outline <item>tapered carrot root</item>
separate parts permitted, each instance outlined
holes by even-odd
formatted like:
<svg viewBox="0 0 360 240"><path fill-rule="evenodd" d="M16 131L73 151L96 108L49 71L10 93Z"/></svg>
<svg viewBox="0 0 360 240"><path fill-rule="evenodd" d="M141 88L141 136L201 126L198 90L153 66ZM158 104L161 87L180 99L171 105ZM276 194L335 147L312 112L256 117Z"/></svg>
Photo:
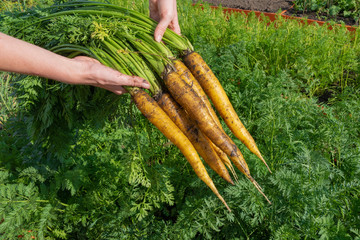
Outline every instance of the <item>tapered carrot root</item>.
<svg viewBox="0 0 360 240"><path fill-rule="evenodd" d="M182 61L178 60L174 60L173 63L176 70L176 71L185 82L191 86L194 90L201 98L205 104L208 109L211 116L212 116L213 120L215 120L219 127L223 130L220 122L206 94L202 88L200 84L196 79L191 72Z"/></svg>
<svg viewBox="0 0 360 240"><path fill-rule="evenodd" d="M178 60L173 61L177 73L180 74L181 79L186 83L191 86L195 93L200 96L200 97L205 105L209 111L210 115L217 125L222 131L225 135L226 134L222 127L222 126L215 112L212 107L208 98L206 94L199 83L188 68L187 68L185 64ZM236 157L230 156L230 158L234 163L237 168L243 173L250 176L249 170L246 162L241 152L239 150L239 155ZM248 172L245 171L246 168ZM219 148L220 152L222 151Z"/></svg>
<svg viewBox="0 0 360 240"><path fill-rule="evenodd" d="M210 116L214 121L222 132L226 135L226 134L215 112L212 107L210 102L206 94L199 83L192 74L190 70L188 69L184 63L178 60L174 60L176 61L173 61L176 71L184 82L189 85L200 98L205 105L207 109L209 112ZM237 168L245 174L244 171L244 166L247 171L249 171L247 164L240 151L239 152L239 156L237 157L231 157L232 160Z"/></svg>
<svg viewBox="0 0 360 240"><path fill-rule="evenodd" d="M249 169L245 160L244 159L242 154L233 141L221 130L213 119L210 115L208 110L203 102L200 98L192 88L192 87L185 83L176 72L170 71L164 78L164 82L171 94L178 103L188 112L191 118L195 120L195 121L203 133L217 146L224 152L228 155L231 160L235 165L255 186L262 195L268 200L264 193L262 192L260 187L255 180L251 177Z"/></svg>
<svg viewBox="0 0 360 240"><path fill-rule="evenodd" d="M235 160L234 164L238 167L239 166L247 173L245 174L250 174L249 169L240 151L232 140L221 130L213 119L210 115L208 110L205 105L200 98L195 92L192 87L185 83L176 72L172 71L164 76L164 82L174 99L188 112L190 116L196 123L204 134L216 145L223 151L233 160Z"/></svg>
<svg viewBox="0 0 360 240"><path fill-rule="evenodd" d="M211 143L213 148L224 163L230 170L232 173L234 177L236 182L238 182L238 178L234 169L230 161L225 153L220 150L215 144ZM246 173L240 168L239 170L250 180L257 189L264 197L269 203L270 205L271 203L271 202L263 192L261 187L255 180L251 175Z"/></svg>
<svg viewBox="0 0 360 240"><path fill-rule="evenodd" d="M226 154L214 144L209 140L211 145L211 146L219 157L224 164L230 171L235 179L236 182L238 182L238 177L233 166L232 165L230 160Z"/></svg>
<svg viewBox="0 0 360 240"><path fill-rule="evenodd" d="M191 165L197 175L214 193L223 203L229 211L231 211L227 204L218 191L209 175L208 174L205 167L202 162L197 153L195 149L187 137L183 133L167 115L156 102L153 98L148 95L144 90L139 89L135 88L130 92L135 103L137 107L147 119L163 133L173 144L177 146Z"/></svg>
<svg viewBox="0 0 360 240"><path fill-rule="evenodd" d="M257 189L263 196L267 201L269 204L273 204L271 202L263 192L261 187L250 175L248 178L253 184Z"/></svg>
<svg viewBox="0 0 360 240"><path fill-rule="evenodd" d="M199 83L192 74L190 70L188 69L184 63L178 60L174 61L173 61L176 71L180 76L183 81L192 87L197 95L202 99L210 114L210 115L217 125L223 132L225 134L226 134L222 127L222 126L215 112L212 107L210 102L206 94ZM239 165L241 164L235 159L232 160L236 161L235 165L236 165L238 169L242 171L241 167ZM245 167L248 169L246 162L243 160ZM243 157L241 153L240 154L240 158L243 159Z"/></svg>
<svg viewBox="0 0 360 240"><path fill-rule="evenodd" d="M206 63L199 54L195 52L191 52L183 57L184 62L194 76L199 82L201 86L211 100L221 116L224 120L227 125L234 135L246 145L248 149L261 159L268 169L271 173L271 171L266 162L262 156L254 140L242 123L239 118L235 111L219 81L211 70Z"/></svg>
<svg viewBox="0 0 360 240"><path fill-rule="evenodd" d="M234 184L225 166L221 160L211 146L209 141L196 125L190 118L181 106L167 93L163 93L157 101L159 105L165 112L170 118L180 129L188 138L195 148L199 154L209 166L225 180L230 183Z"/></svg>
<svg viewBox="0 0 360 240"><path fill-rule="evenodd" d="M236 182L238 182L238 179L235 171L231 163L226 154L219 149L216 145L211 142L213 148L224 163L230 170L232 173L234 177ZM247 174L239 165L239 170L250 180L257 189L264 197L271 205L271 202L263 192L261 187L250 174Z"/></svg>

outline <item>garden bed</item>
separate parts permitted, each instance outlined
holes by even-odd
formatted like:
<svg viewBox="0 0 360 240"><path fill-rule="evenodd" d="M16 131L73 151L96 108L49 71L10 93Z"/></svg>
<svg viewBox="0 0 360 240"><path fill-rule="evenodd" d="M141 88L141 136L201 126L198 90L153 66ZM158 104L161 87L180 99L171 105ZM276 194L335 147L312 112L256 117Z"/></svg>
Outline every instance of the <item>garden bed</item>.
<svg viewBox="0 0 360 240"><path fill-rule="evenodd" d="M220 6L227 8L232 8L236 9L258 11L268 13L282 13L287 16L291 16L304 18L313 20L322 21L333 21L337 23L343 23L350 26L356 25L360 24L353 18L349 17L345 17L339 13L335 16L331 16L323 12L321 13L315 10L310 10L308 9L305 11L296 10L294 7L294 1L284 0L275 1L267 0L244 1L230 0L207 0L203 1L193 0L194 3L206 2L213 6Z"/></svg>
<svg viewBox="0 0 360 240"><path fill-rule="evenodd" d="M302 23L313 24L315 23L319 25L328 24L330 29L332 29L334 25L340 26L344 23L335 23L340 21L340 19L345 19L338 16L336 20L331 22L329 21L321 21L319 17L314 17L319 15L314 12L309 13L308 15L304 14L290 14L290 12L286 10L280 12L281 8L278 13L256 10L250 10L239 8L227 7L223 7L223 12L231 14L232 13L243 13L247 15L250 13L254 13L260 20L264 20L268 19L272 22L277 20L280 16L286 19L298 20ZM350 31L355 31L359 26L344 25ZM348 23L356 23L353 19L346 18ZM215 9L223 5L210 5L211 8ZM291 11L298 12L292 9L289 9ZM226 6L232 6L231 4ZM202 4L199 5L202 6Z"/></svg>
<svg viewBox="0 0 360 240"><path fill-rule="evenodd" d="M197 177L180 152L138 112L127 95L116 98L117 104L109 104L101 98L102 92L82 86L55 85L47 80L30 77L13 79L11 91L6 91L9 103L17 95L18 104L1 114L13 113L5 122L0 135L0 220L0 238L13 239L21 234L24 239L87 239L328 239L360 239L360 166L359 162L360 136L359 60L360 46L357 42L360 37L358 30L351 36L342 26L330 31L327 27L300 24L296 21L283 21L279 24L261 22L253 14L225 17L219 9L192 7L191 2L179 1L179 20L182 32L209 64L221 82L240 117L257 142L273 173L269 173L262 163L237 141L253 174L273 204L269 205L238 170L239 181L232 187L208 170L231 209L231 214ZM24 28L23 39L45 47L60 36L78 36L77 29L67 28L69 24L61 25L61 21L54 21L39 29L35 26ZM4 17L0 30L13 32L5 26L14 26L19 22L15 14ZM122 5L146 12L141 0L123 0ZM73 18L65 18L61 20L74 22ZM108 111L110 106L116 106L113 111Z"/></svg>

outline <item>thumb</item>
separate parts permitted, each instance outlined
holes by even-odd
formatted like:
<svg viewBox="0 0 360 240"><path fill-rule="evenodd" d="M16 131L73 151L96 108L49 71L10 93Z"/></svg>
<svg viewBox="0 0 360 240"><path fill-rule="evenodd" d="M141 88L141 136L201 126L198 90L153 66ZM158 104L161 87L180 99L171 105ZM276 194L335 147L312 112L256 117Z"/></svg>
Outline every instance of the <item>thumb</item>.
<svg viewBox="0 0 360 240"><path fill-rule="evenodd" d="M159 42L161 41L164 34L171 21L171 19L170 19L165 18L161 20L157 26L154 32L154 35L155 41Z"/></svg>

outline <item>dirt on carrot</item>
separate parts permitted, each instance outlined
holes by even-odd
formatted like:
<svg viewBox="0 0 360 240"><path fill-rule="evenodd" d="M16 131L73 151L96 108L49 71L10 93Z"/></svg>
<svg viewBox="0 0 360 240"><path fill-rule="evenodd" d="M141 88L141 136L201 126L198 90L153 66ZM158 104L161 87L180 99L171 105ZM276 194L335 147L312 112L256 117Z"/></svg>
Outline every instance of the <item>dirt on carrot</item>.
<svg viewBox="0 0 360 240"><path fill-rule="evenodd" d="M231 211L227 204L216 188L212 180L208 174L206 169L192 144L189 140L183 133L161 108L153 98L142 89L134 88L131 92L132 98L140 112L172 142L176 145L183 154L190 164L197 175L214 193L223 203L229 211Z"/></svg>
<svg viewBox="0 0 360 240"><path fill-rule="evenodd" d="M243 142L248 149L261 159L268 169L271 173L271 171L261 154L253 138L240 120L229 99L221 84L210 68L199 54L195 52L191 52L183 57L184 62L196 79L197 79L209 98L210 98L216 109L225 122L229 128L237 138Z"/></svg>
<svg viewBox="0 0 360 240"><path fill-rule="evenodd" d="M168 93L163 93L157 102L160 106L167 114L179 128L183 131L195 148L199 154L210 167L220 176L229 183L234 184L224 164L211 146L209 141L184 110Z"/></svg>

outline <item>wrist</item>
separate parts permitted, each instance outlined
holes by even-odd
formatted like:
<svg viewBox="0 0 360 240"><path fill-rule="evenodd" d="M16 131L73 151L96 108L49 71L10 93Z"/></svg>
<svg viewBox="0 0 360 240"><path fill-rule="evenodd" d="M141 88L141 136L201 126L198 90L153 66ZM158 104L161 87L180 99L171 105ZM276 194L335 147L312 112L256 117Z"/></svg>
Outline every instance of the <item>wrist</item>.
<svg viewBox="0 0 360 240"><path fill-rule="evenodd" d="M66 78L62 82L70 84L83 85L93 85L94 83L94 74L90 67L89 66L85 61L80 61L75 58L76 59L69 59L69 63L67 69L65 70L67 74Z"/></svg>

